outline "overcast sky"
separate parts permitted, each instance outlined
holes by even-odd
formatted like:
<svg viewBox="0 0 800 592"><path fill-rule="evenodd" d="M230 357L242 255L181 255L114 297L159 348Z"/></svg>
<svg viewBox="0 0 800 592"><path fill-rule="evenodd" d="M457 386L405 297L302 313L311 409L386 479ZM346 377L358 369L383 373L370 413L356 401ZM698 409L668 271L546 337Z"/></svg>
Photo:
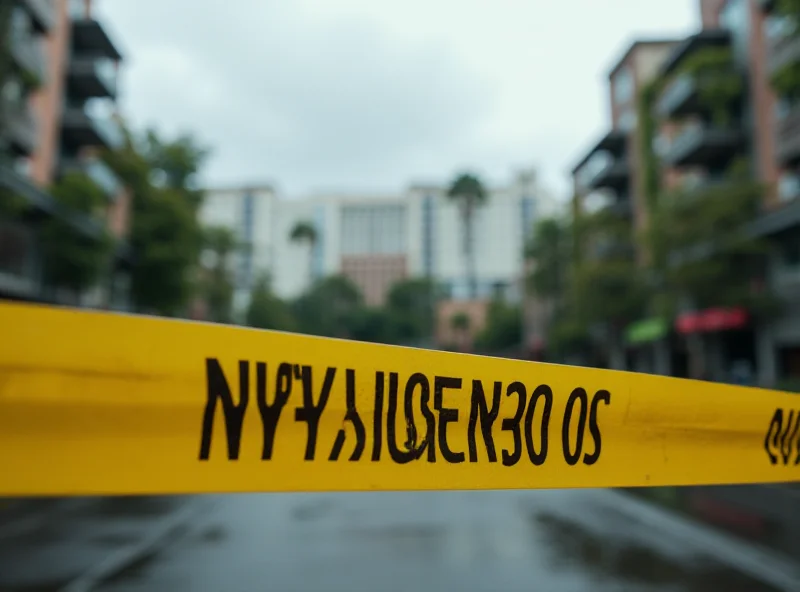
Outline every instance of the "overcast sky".
<svg viewBox="0 0 800 592"><path fill-rule="evenodd" d="M697 0L187 0L99 0L98 12L125 55L121 108L136 126L154 126L166 133L190 131L214 150L203 179L211 186L274 183L282 194L294 196L323 191L399 191L412 182L446 182L458 169L473 168L491 182L505 182L518 167L536 166L546 184L563 197L567 190L568 169L608 124L606 72L634 38L686 34L698 25Z"/></svg>

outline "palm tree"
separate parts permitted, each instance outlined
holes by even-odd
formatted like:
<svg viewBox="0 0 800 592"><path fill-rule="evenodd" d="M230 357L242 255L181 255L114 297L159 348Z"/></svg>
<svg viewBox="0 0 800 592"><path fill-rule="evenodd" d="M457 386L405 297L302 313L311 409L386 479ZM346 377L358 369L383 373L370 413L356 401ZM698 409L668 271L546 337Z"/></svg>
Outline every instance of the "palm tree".
<svg viewBox="0 0 800 592"><path fill-rule="evenodd" d="M465 266L470 299L477 298L477 285L475 253L473 235L474 235L473 222L475 209L487 200L486 190L478 177L468 173L463 173L456 177L449 189L447 195L458 205L462 219L463 227L463 252L465 259Z"/></svg>
<svg viewBox="0 0 800 592"><path fill-rule="evenodd" d="M290 240L296 243L308 245L309 253L309 267L308 271L309 277L309 288L314 282L314 262L313 258L314 248L318 239L318 234L315 226L310 222L301 220L295 224L290 233Z"/></svg>

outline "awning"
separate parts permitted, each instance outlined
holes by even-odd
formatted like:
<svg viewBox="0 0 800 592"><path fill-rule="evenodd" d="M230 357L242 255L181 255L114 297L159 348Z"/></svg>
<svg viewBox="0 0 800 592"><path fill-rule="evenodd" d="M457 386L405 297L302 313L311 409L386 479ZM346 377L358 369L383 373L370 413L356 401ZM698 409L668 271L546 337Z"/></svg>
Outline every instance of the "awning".
<svg viewBox="0 0 800 592"><path fill-rule="evenodd" d="M669 331L669 325L666 319L659 317L654 317L634 323L628 326L625 332L625 340L628 344L633 345L648 343L661 339L667 335Z"/></svg>

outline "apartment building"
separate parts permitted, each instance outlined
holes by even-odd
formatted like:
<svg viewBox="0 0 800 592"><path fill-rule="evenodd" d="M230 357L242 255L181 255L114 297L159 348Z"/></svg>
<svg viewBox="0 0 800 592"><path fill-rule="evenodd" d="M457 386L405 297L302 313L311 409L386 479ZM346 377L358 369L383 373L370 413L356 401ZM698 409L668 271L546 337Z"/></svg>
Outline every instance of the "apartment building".
<svg viewBox="0 0 800 592"><path fill-rule="evenodd" d="M623 364L633 370L683 374L686 370L688 341L699 343L705 352L707 377L725 381L731 363L743 360L753 365L761 384L770 385L783 376L800 376L800 172L800 120L796 90L776 90L775 76L800 64L800 34L792 17L780 13L778 3L767 0L698 0L701 29L685 39L635 43L612 70L609 80L611 130L585 154L573 171L575 187L574 213L606 208L630 218L636 231L648 225L641 158L642 130L629 110L629 98L636 100L644 85L655 79L662 81L650 113L658 128L651 145L659 163L660 183L663 190L699 194L725 181L733 163L744 163L750 177L764 185L760 212L744 230L769 242L773 250L763 279L766 286L784 302L780 315L773 319L755 318L745 310L694 309L688 302L675 319L647 318L631 324L626 331L628 354ZM710 86L722 82L741 93L728 93L723 102L711 109L707 98ZM641 62L642 55L647 68L630 67Z"/></svg>
<svg viewBox="0 0 800 592"><path fill-rule="evenodd" d="M6 156L0 164L0 188L20 198L29 206L24 220L3 220L0 262L0 288L6 296L57 301L64 294L44 284L42 278L42 256L38 240L38 222L47 216L61 216L90 239L107 229L123 244L127 232L130 196L114 173L97 158L98 148L118 148L124 140L121 129L115 118L117 89L117 70L121 55L102 24L93 17L91 0L13 0L9 33L14 74L4 84L0 106L4 133L3 152ZM48 193L49 186L70 171L79 171L91 178L107 197L107 206L93 218L66 211ZM113 261L110 275L114 281L84 295L70 295L69 300L92 306L126 307L124 296L129 253L121 247Z"/></svg>
<svg viewBox="0 0 800 592"><path fill-rule="evenodd" d="M469 299L463 246L462 223L458 208L446 195L446 186L417 185L395 195L324 195L298 199L279 198L271 189L259 191L244 189L208 191L206 201L201 211L201 221L206 225L224 225L233 229L241 240L255 244L254 264L259 271L269 273L276 293L285 298L296 298L317 278L342 273L357 285L370 305L382 305L393 284L407 277L432 277L442 286L447 300L463 302ZM494 295L519 300L524 244L532 230L535 217L553 212L553 201L537 182L534 173L526 172L505 187L492 188L485 204L478 208L475 218L475 245L479 300L484 303ZM301 221L315 228L315 241L292 240L292 230ZM241 315L245 306L249 285L237 283L236 313ZM248 209L245 197L254 192L255 206Z"/></svg>
<svg viewBox="0 0 800 592"><path fill-rule="evenodd" d="M638 98L643 88L652 81L661 65L679 41L675 39L644 39L633 42L611 69L608 76L609 129L584 154L572 170L574 194L574 211L579 212L595 212L603 208L614 213L637 229L643 228L646 221L646 210L641 189L643 178L638 147L641 132L638 119Z"/></svg>

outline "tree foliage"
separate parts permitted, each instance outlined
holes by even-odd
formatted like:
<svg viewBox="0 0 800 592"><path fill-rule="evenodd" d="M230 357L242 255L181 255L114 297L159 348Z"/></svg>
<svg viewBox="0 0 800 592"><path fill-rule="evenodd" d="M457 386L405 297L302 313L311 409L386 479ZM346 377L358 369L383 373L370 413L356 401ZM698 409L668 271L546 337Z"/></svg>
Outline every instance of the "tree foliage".
<svg viewBox="0 0 800 592"><path fill-rule="evenodd" d="M522 314L519 306L506 303L501 300L497 299L490 302L487 314L486 327L477 335L476 345L480 350L495 352L506 350L513 347L520 346L522 342Z"/></svg>
<svg viewBox="0 0 800 592"><path fill-rule="evenodd" d="M293 303L292 308L294 316L297 320L298 331L308 334L342 338L352 338L354 321L363 309L363 297L357 287L347 278L343 276L330 276L319 281Z"/></svg>
<svg viewBox="0 0 800 592"><path fill-rule="evenodd" d="M728 47L709 47L695 52L683 61L675 75L686 73L698 79L698 97L700 102L710 114L714 123L722 127L729 125L733 119L735 103L740 99L744 90L744 81L741 75L735 69L732 49Z"/></svg>
<svg viewBox="0 0 800 592"><path fill-rule="evenodd" d="M255 328L285 331L293 331L297 329L297 324L293 316L291 307L272 292L268 275L262 275L256 279L251 295L250 301L245 320L247 325Z"/></svg>
<svg viewBox="0 0 800 592"><path fill-rule="evenodd" d="M529 284L539 298L552 300L557 299L563 294L571 267L570 257L572 240L571 233L571 227L567 221L557 218L546 218L539 221L534 228L531 240L526 247L526 256L534 266L529 278Z"/></svg>
<svg viewBox="0 0 800 592"><path fill-rule="evenodd" d="M678 192L664 198L656 214L656 224L660 230L653 248L664 255L665 264L662 294L671 298L663 312L673 312L680 301L697 307L736 305L755 307L769 304L761 302L761 296L753 291L754 281L758 280L764 269L765 243L746 234L746 224L755 216L763 191L760 184L750 181L743 174L731 171L726 182L690 191Z"/></svg>
<svg viewBox="0 0 800 592"><path fill-rule="evenodd" d="M107 200L103 192L92 180L82 173L72 173L67 175L51 187L51 193L55 200L66 209L96 221L99 234L95 236L87 236L59 215L48 219L43 223L41 233L44 256L44 274L47 283L55 287L66 288L78 294L95 285L110 262L114 242L112 238L105 230L103 219L107 205Z"/></svg>
<svg viewBox="0 0 800 592"><path fill-rule="evenodd" d="M318 237L316 228L312 222L306 221L298 221L293 227L290 233L290 238L293 242L304 243L311 245L315 244Z"/></svg>
<svg viewBox="0 0 800 592"><path fill-rule="evenodd" d="M422 341L429 340L432 336L435 320L435 304L437 297L436 286L432 280L425 278L419 278L400 281L393 285L388 294L386 307L392 339L390 342L408 345L415 345Z"/></svg>
<svg viewBox="0 0 800 592"><path fill-rule="evenodd" d="M197 210L203 194L194 187L194 176L204 161L206 153L186 137L174 141L162 140L155 132L149 131L142 140L127 132L125 145L119 150L106 155L107 162L132 193L130 240L136 260L131 277L131 296L136 306L141 310L167 315L176 315L184 308L193 291L193 273L202 243L202 236L197 220Z"/></svg>
<svg viewBox="0 0 800 592"><path fill-rule="evenodd" d="M200 291L208 306L210 320L217 322L230 322L232 317L232 310L234 286L234 279L231 270L230 258L235 251L241 247L234 232L227 227L215 226L203 229L203 247L206 253L211 254L213 261L211 267L202 271L200 283Z"/></svg>

